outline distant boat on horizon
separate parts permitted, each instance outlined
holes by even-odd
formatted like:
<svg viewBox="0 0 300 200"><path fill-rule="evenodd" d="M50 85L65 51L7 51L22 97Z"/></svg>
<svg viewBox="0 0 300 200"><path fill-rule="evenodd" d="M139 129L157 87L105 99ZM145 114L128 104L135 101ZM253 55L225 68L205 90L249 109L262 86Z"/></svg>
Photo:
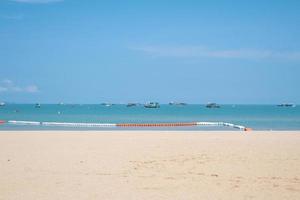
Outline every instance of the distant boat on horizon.
<svg viewBox="0 0 300 200"><path fill-rule="evenodd" d="M40 103L36 103L35 106L35 108L41 108L41 104Z"/></svg>
<svg viewBox="0 0 300 200"><path fill-rule="evenodd" d="M137 103L129 103L125 106L130 107L134 107L138 105Z"/></svg>
<svg viewBox="0 0 300 200"><path fill-rule="evenodd" d="M0 102L0 106L5 106L5 102Z"/></svg>
<svg viewBox="0 0 300 200"><path fill-rule="evenodd" d="M158 102L150 102L148 103L147 103L143 106L146 108L160 108L160 106Z"/></svg>
<svg viewBox="0 0 300 200"><path fill-rule="evenodd" d="M107 103L101 103L100 105L104 106L109 107L115 104Z"/></svg>
<svg viewBox="0 0 300 200"><path fill-rule="evenodd" d="M292 103L281 103L283 104L279 104L276 106L281 107L296 107L296 105Z"/></svg>
<svg viewBox="0 0 300 200"><path fill-rule="evenodd" d="M187 103L181 102L175 102L171 101L170 103L169 101L169 105L173 105L182 106L187 105Z"/></svg>
<svg viewBox="0 0 300 200"><path fill-rule="evenodd" d="M220 105L219 105L215 103L209 103L205 106L208 108L220 108Z"/></svg>

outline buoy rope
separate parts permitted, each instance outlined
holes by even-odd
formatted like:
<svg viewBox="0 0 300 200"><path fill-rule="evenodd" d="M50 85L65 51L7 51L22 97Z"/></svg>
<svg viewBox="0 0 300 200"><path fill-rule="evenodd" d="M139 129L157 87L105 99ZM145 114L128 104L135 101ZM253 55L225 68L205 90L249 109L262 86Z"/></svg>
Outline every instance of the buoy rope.
<svg viewBox="0 0 300 200"><path fill-rule="evenodd" d="M19 125L26 125L47 126L54 126L75 127L176 127L197 126L221 126L230 127L246 131L249 131L253 129L249 128L248 128L244 126L232 124L233 123L217 122L187 122L165 123L79 123L57 122L49 122L27 121L22 121L11 120L7 121L8 124ZM0 124L4 124L5 122L6 121L0 120Z"/></svg>

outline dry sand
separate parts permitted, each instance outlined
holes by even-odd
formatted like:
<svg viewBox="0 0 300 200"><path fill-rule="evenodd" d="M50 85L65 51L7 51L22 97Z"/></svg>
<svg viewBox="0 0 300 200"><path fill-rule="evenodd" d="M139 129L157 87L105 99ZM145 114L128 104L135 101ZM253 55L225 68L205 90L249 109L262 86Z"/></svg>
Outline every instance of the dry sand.
<svg viewBox="0 0 300 200"><path fill-rule="evenodd" d="M300 132L173 132L143 132L139 131L131 132L90 132L86 131L78 132L57 131L23 132L0 132L0 200L7 200L16 199L20 200L95 199L121 200L128 199L150 200L161 199L252 199L300 199Z"/></svg>

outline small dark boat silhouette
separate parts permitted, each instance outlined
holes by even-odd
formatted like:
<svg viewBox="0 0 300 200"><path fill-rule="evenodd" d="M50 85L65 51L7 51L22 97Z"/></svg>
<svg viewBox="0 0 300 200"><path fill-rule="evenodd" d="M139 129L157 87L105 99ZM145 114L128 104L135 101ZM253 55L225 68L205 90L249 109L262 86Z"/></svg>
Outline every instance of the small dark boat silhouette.
<svg viewBox="0 0 300 200"><path fill-rule="evenodd" d="M146 108L160 108L160 106L158 102L150 102L148 103L147 103L143 106Z"/></svg>
<svg viewBox="0 0 300 200"><path fill-rule="evenodd" d="M219 105L215 103L209 103L205 106L208 108L220 108L220 105Z"/></svg>
<svg viewBox="0 0 300 200"><path fill-rule="evenodd" d="M281 103L283 104L279 104L276 106L283 107L295 107L295 104L289 103Z"/></svg>
<svg viewBox="0 0 300 200"><path fill-rule="evenodd" d="M180 102L170 102L169 105L174 105L181 106L188 105L186 103Z"/></svg>
<svg viewBox="0 0 300 200"><path fill-rule="evenodd" d="M139 105L136 103L129 103L125 106L129 107L133 107Z"/></svg>

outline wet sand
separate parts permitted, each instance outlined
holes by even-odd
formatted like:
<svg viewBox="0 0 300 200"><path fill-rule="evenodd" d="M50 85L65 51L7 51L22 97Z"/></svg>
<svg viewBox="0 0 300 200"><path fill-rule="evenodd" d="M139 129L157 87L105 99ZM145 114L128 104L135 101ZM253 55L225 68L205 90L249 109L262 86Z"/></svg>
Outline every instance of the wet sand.
<svg viewBox="0 0 300 200"><path fill-rule="evenodd" d="M118 131L112 132L102 131L3 131L0 134L0 200L20 199L24 200L41 199L45 200L62 199L121 199L141 199L145 200L166 199L286 199L300 199L300 132L275 131L249 132L230 131L208 132L192 132L188 131L174 132L150 131Z"/></svg>

